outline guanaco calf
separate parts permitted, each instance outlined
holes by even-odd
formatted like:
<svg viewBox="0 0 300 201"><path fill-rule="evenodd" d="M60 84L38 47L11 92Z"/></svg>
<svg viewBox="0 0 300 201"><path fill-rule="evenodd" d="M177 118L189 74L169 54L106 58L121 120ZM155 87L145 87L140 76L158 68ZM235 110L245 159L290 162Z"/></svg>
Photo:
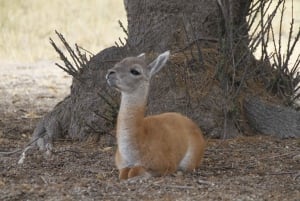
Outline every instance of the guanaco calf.
<svg viewBox="0 0 300 201"><path fill-rule="evenodd" d="M118 147L116 153L115 160L119 173L119 179L126 179L142 175L146 175L159 176L175 172L177 170L190 171L199 166L204 155L205 141L201 132L197 125L190 119L178 113L165 113L158 115L144 117L150 82L151 77L161 69L169 58L170 52L166 51L158 56L152 63L147 64L145 60L145 53L135 57L129 57L124 59L109 70L106 76L107 81L110 86L121 92L121 103L117 121L117 143Z"/></svg>

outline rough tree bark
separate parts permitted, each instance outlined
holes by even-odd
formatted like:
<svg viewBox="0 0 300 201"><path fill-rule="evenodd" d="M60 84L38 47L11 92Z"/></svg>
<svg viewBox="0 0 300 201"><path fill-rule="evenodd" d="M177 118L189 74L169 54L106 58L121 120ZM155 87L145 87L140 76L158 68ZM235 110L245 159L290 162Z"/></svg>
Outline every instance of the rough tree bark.
<svg viewBox="0 0 300 201"><path fill-rule="evenodd" d="M271 107L260 107L260 111L255 110L256 103L245 104L245 115L241 112L236 118L231 118L233 112L227 108L236 108L242 112L243 99L238 97L234 100L241 100L236 102L232 100L228 101L224 92L224 83L217 79L218 71L218 44L227 33L224 18L226 10L222 12L217 1L197 0L157 0L147 1L133 0L129 1L125 0L124 2L127 13L128 25L128 38L125 46L108 48L100 52L90 60L88 67L83 69L73 81L71 88L71 94L61 103L56 106L50 113L45 116L37 126L33 138L39 137L43 132L47 135L40 140L41 145L56 136L69 136L75 139L83 139L90 136L98 136L107 132L114 126L110 123L115 118L119 96L106 87L105 74L116 62L127 56L135 55L144 52L148 53L149 57L168 49L172 52L171 60L166 68L153 81L150 93L148 109L148 114L170 111L175 111L183 113L195 120L207 135L217 137L233 137L244 131L245 123L239 122L247 122L247 116L250 120L250 125L263 133L279 135L285 137L290 135L299 136L299 126L294 126L290 129L274 127L272 119L278 116L268 116L269 112L260 112L271 110L277 112ZM234 30L239 28L239 32L233 33L233 41L237 35L247 36L246 18L251 0L230 0L221 2L228 2L230 7L228 16L232 19L232 25ZM240 47L240 51L247 51L248 37L244 37ZM245 97L255 95L252 89L248 92L241 93ZM270 124L266 127L273 128L272 133L259 125ZM245 86L240 86L235 87L244 90ZM293 112L293 115L299 117L299 113ZM285 120L290 121L287 115ZM256 120L261 121L256 124Z"/></svg>
<svg viewBox="0 0 300 201"><path fill-rule="evenodd" d="M272 104L264 102L256 97L252 97L245 100L244 107L246 111L246 115L250 125L252 128L263 133L271 135L278 136L282 138L289 137L300 137L300 113L290 108L284 107L281 105Z"/></svg>

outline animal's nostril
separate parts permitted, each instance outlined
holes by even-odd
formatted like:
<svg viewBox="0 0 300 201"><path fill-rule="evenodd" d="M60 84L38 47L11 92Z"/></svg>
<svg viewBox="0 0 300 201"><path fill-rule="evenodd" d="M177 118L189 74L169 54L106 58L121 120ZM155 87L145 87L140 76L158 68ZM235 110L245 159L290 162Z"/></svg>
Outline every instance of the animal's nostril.
<svg viewBox="0 0 300 201"><path fill-rule="evenodd" d="M112 75L115 74L115 71L109 70L106 76L106 80L107 79Z"/></svg>

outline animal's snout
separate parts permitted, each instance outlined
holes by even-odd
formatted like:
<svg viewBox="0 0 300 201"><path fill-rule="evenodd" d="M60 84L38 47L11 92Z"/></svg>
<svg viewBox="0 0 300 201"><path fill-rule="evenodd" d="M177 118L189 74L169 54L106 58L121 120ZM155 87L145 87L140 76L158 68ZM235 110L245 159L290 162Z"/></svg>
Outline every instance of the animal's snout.
<svg viewBox="0 0 300 201"><path fill-rule="evenodd" d="M110 69L110 71L109 69L106 75L106 80L109 85L109 86L114 87L116 86L117 80L117 74L115 70Z"/></svg>
<svg viewBox="0 0 300 201"><path fill-rule="evenodd" d="M106 78L107 80L116 73L114 70L111 69L107 71L109 72L106 74Z"/></svg>

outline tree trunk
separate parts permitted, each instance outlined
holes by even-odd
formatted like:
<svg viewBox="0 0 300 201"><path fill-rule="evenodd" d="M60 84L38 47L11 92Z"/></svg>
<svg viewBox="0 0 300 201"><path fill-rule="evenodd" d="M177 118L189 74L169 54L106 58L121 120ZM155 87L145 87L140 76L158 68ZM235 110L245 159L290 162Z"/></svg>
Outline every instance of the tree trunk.
<svg viewBox="0 0 300 201"><path fill-rule="evenodd" d="M113 127L113 123L116 116L119 99L119 95L107 87L105 76L107 70L124 57L146 52L149 58L165 50L170 49L172 54L171 59L167 66L152 82L149 100L148 110L149 114L171 111L180 112L195 120L207 135L215 137L232 137L244 132L246 117L250 118L250 125L254 126L255 119L264 120L259 118L254 104L245 104L245 112L249 115L242 115L243 97L255 95L256 90L245 90L246 86L241 84L248 71L241 67L237 68L235 77L226 77L230 70L220 68L220 48L224 41L235 43L239 53L248 51L248 38L246 17L248 13L251 0L224 0L219 2L228 5L223 7L215 1L199 0L159 0L145 1L133 0L129 1L125 0L124 2L127 13L128 25L128 38L125 47L113 47L105 49L92 58L87 68L84 68L73 82L70 96L42 119L34 134L34 138L41 136L42 131L46 132L49 139L66 134L75 139L83 139L89 136L101 136L110 132ZM255 65L254 56L250 55L244 65ZM265 133L261 126L255 126L258 131ZM231 93L228 87L232 88L234 92L243 91L239 93ZM63 129L57 129L57 125L63 125ZM239 32L228 30L229 25L232 30L239 30ZM273 108L264 107L265 109L273 111ZM250 79L247 84L256 82ZM263 121L256 125L264 125ZM240 40L239 36L243 36L243 41ZM56 126L50 126L54 121ZM272 134L277 132L276 127Z"/></svg>
<svg viewBox="0 0 300 201"><path fill-rule="evenodd" d="M277 136L281 138L296 137L300 137L300 113L290 108L284 107L281 105L271 104L254 97L251 98L247 99L246 98L244 106L247 118L252 129L264 134L270 135Z"/></svg>
<svg viewBox="0 0 300 201"><path fill-rule="evenodd" d="M216 1L212 1L200 0L196 1L192 0L163 0L145 1L133 0L131 1L125 1L125 7L127 12L128 26L128 30L129 36L127 45L139 51L150 52L150 51L161 52L168 49L177 50L184 47L194 41L201 39L218 39L221 31L224 35L224 27L220 9ZM236 27L246 24L246 15L248 11L251 0L230 0L230 10L231 14L227 14L232 17L233 25ZM238 33L247 35L247 30L243 29Z"/></svg>

